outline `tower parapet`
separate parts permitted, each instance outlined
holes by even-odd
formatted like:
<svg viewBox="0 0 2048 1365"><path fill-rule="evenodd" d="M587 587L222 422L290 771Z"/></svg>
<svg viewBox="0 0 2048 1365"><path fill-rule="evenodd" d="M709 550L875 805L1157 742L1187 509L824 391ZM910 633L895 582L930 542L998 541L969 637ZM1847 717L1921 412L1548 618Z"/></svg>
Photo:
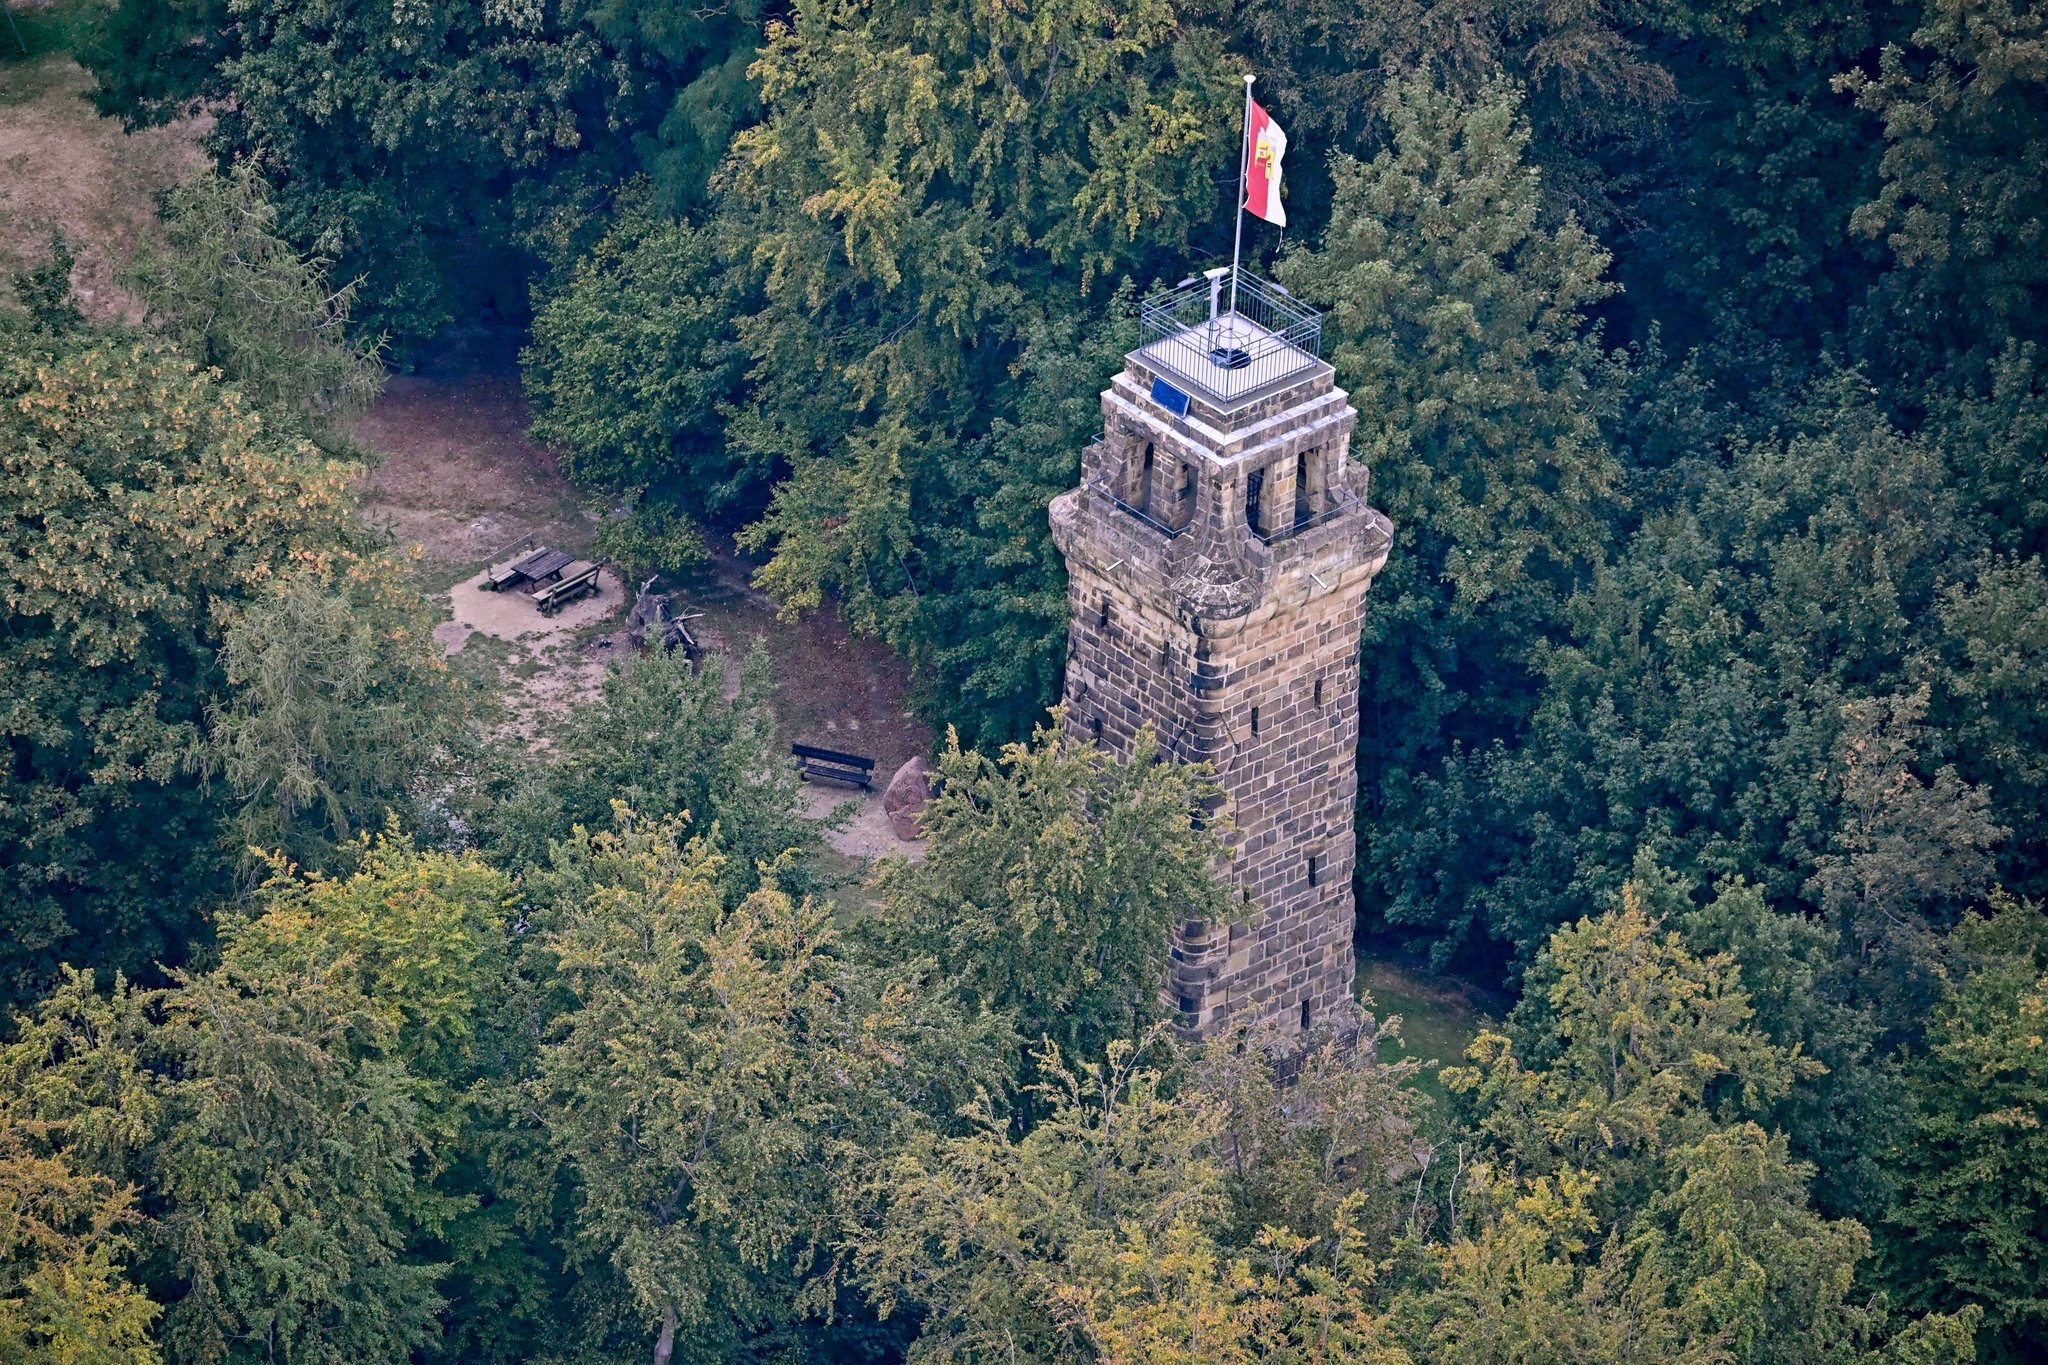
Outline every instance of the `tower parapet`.
<svg viewBox="0 0 2048 1365"><path fill-rule="evenodd" d="M1348 458L1356 413L1320 354L1320 317L1268 282L1224 268L1144 303L1140 344L1102 395L1104 432L1083 451L1081 485L1052 502L1052 533L1069 566L1071 625L1065 694L1068 726L1125 759L1148 726L1171 758L1213 765L1232 822L1227 878L1248 904L1243 925L1183 921L1175 933L1169 989L1186 1031L1204 1037L1228 1025L1279 1019L1304 1028L1352 998L1358 650L1367 591L1392 545L1389 521L1366 504L1368 471Z"/></svg>

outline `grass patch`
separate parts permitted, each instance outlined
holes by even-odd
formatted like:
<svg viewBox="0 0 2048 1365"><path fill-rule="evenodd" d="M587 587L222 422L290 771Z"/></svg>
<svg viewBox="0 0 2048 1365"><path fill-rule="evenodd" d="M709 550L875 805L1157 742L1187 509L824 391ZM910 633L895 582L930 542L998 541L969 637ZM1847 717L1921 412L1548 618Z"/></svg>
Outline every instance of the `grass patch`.
<svg viewBox="0 0 2048 1365"><path fill-rule="evenodd" d="M1378 1017L1402 1016L1401 1038L1388 1061L1411 1057L1426 1063L1421 1082L1423 1090L1442 1096L1440 1067L1460 1063L1465 1049L1486 1023L1486 1015L1468 990L1459 983L1427 974L1387 959L1361 956L1358 965L1358 981Z"/></svg>
<svg viewBox="0 0 2048 1365"><path fill-rule="evenodd" d="M618 610L578 627L569 640L569 647L579 652L585 651L595 642L623 629L634 602L632 585L627 585L624 602ZM650 623L648 634L651 642L658 634ZM622 646L619 658L631 652L630 648Z"/></svg>
<svg viewBox="0 0 2048 1365"><path fill-rule="evenodd" d="M474 631L467 638L462 648L447 658L450 670L489 690L496 690L505 669L512 663L515 654L524 653L512 642Z"/></svg>
<svg viewBox="0 0 2048 1365"><path fill-rule="evenodd" d="M445 561L433 559L422 554L413 561L411 576L415 588L430 597L447 595L457 586L468 581L490 566L489 561Z"/></svg>
<svg viewBox="0 0 2048 1365"><path fill-rule="evenodd" d="M821 840L811 852L811 871L816 880L817 897L831 908L834 924L843 932L873 915L878 907L866 885L871 866L870 860L841 852Z"/></svg>

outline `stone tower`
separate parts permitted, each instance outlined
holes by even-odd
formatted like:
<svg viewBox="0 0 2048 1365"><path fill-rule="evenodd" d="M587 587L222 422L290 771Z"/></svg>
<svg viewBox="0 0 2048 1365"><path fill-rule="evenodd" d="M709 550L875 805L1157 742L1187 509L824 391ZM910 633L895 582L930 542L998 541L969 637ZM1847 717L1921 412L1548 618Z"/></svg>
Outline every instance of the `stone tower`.
<svg viewBox="0 0 2048 1365"><path fill-rule="evenodd" d="M1367 471L1347 457L1356 414L1320 354L1320 317L1271 284L1224 267L1143 304L1140 343L1101 398L1105 431L1083 451L1081 485L1052 502L1052 532L1069 568L1071 623L1066 683L1067 725L1123 759L1148 725L1170 757L1214 766L1234 828L1228 878L1251 907L1242 926L1182 921L1172 946L1169 988L1187 1033L1206 1037L1229 1025L1275 1020L1302 1029L1352 998L1358 654L1367 589L1389 553L1391 524L1365 502Z"/></svg>

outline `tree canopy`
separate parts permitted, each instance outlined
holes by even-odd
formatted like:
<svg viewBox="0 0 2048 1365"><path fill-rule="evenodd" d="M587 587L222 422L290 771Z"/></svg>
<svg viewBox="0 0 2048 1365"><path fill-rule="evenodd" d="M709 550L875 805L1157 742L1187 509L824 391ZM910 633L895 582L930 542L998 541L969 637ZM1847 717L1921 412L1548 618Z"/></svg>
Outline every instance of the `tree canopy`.
<svg viewBox="0 0 2048 1365"><path fill-rule="evenodd" d="M2048 1352L2042 901L2048 897L2048 43L2037 8L2007 0L1608 4L1582 0L1138 0L449 3L114 0L81 20L97 105L135 124L204 112L207 168L166 193L125 277L135 323L87 321L60 236L0 296L0 736L0 1356L28 1361L1174 1361L2021 1361ZM1070 603L1045 508L1072 484L1143 298L1228 250L1244 73L1289 135L1286 232L1247 223L1246 263L1324 314L1325 354L1360 415L1352 448L1396 534L1360 639L1356 908L1365 948L1463 978L1501 1008L1440 1079L1401 1057L1401 1024L1366 998L1305 1036L1178 1037L1159 993L1173 924L1257 915L1226 889L1203 770L1111 760L1052 725ZM850 868L790 771L769 658L636 657L569 723L514 738L444 663L417 576L354 513L352 419L453 325L510 336L536 433L598 505L600 552L644 574L734 548L786 617L827 610L897 651L940 747L921 860Z"/></svg>

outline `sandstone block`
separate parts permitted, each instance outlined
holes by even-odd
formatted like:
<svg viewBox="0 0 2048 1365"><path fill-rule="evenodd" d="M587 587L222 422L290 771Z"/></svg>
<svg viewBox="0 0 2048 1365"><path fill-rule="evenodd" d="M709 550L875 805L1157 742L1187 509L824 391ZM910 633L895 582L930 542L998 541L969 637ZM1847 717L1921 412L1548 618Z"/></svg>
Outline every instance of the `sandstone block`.
<svg viewBox="0 0 2048 1365"><path fill-rule="evenodd" d="M884 792L883 807L892 829L899 839L914 840L922 837L918 820L931 797L931 776L929 766L922 756L915 756L899 767L893 775Z"/></svg>

